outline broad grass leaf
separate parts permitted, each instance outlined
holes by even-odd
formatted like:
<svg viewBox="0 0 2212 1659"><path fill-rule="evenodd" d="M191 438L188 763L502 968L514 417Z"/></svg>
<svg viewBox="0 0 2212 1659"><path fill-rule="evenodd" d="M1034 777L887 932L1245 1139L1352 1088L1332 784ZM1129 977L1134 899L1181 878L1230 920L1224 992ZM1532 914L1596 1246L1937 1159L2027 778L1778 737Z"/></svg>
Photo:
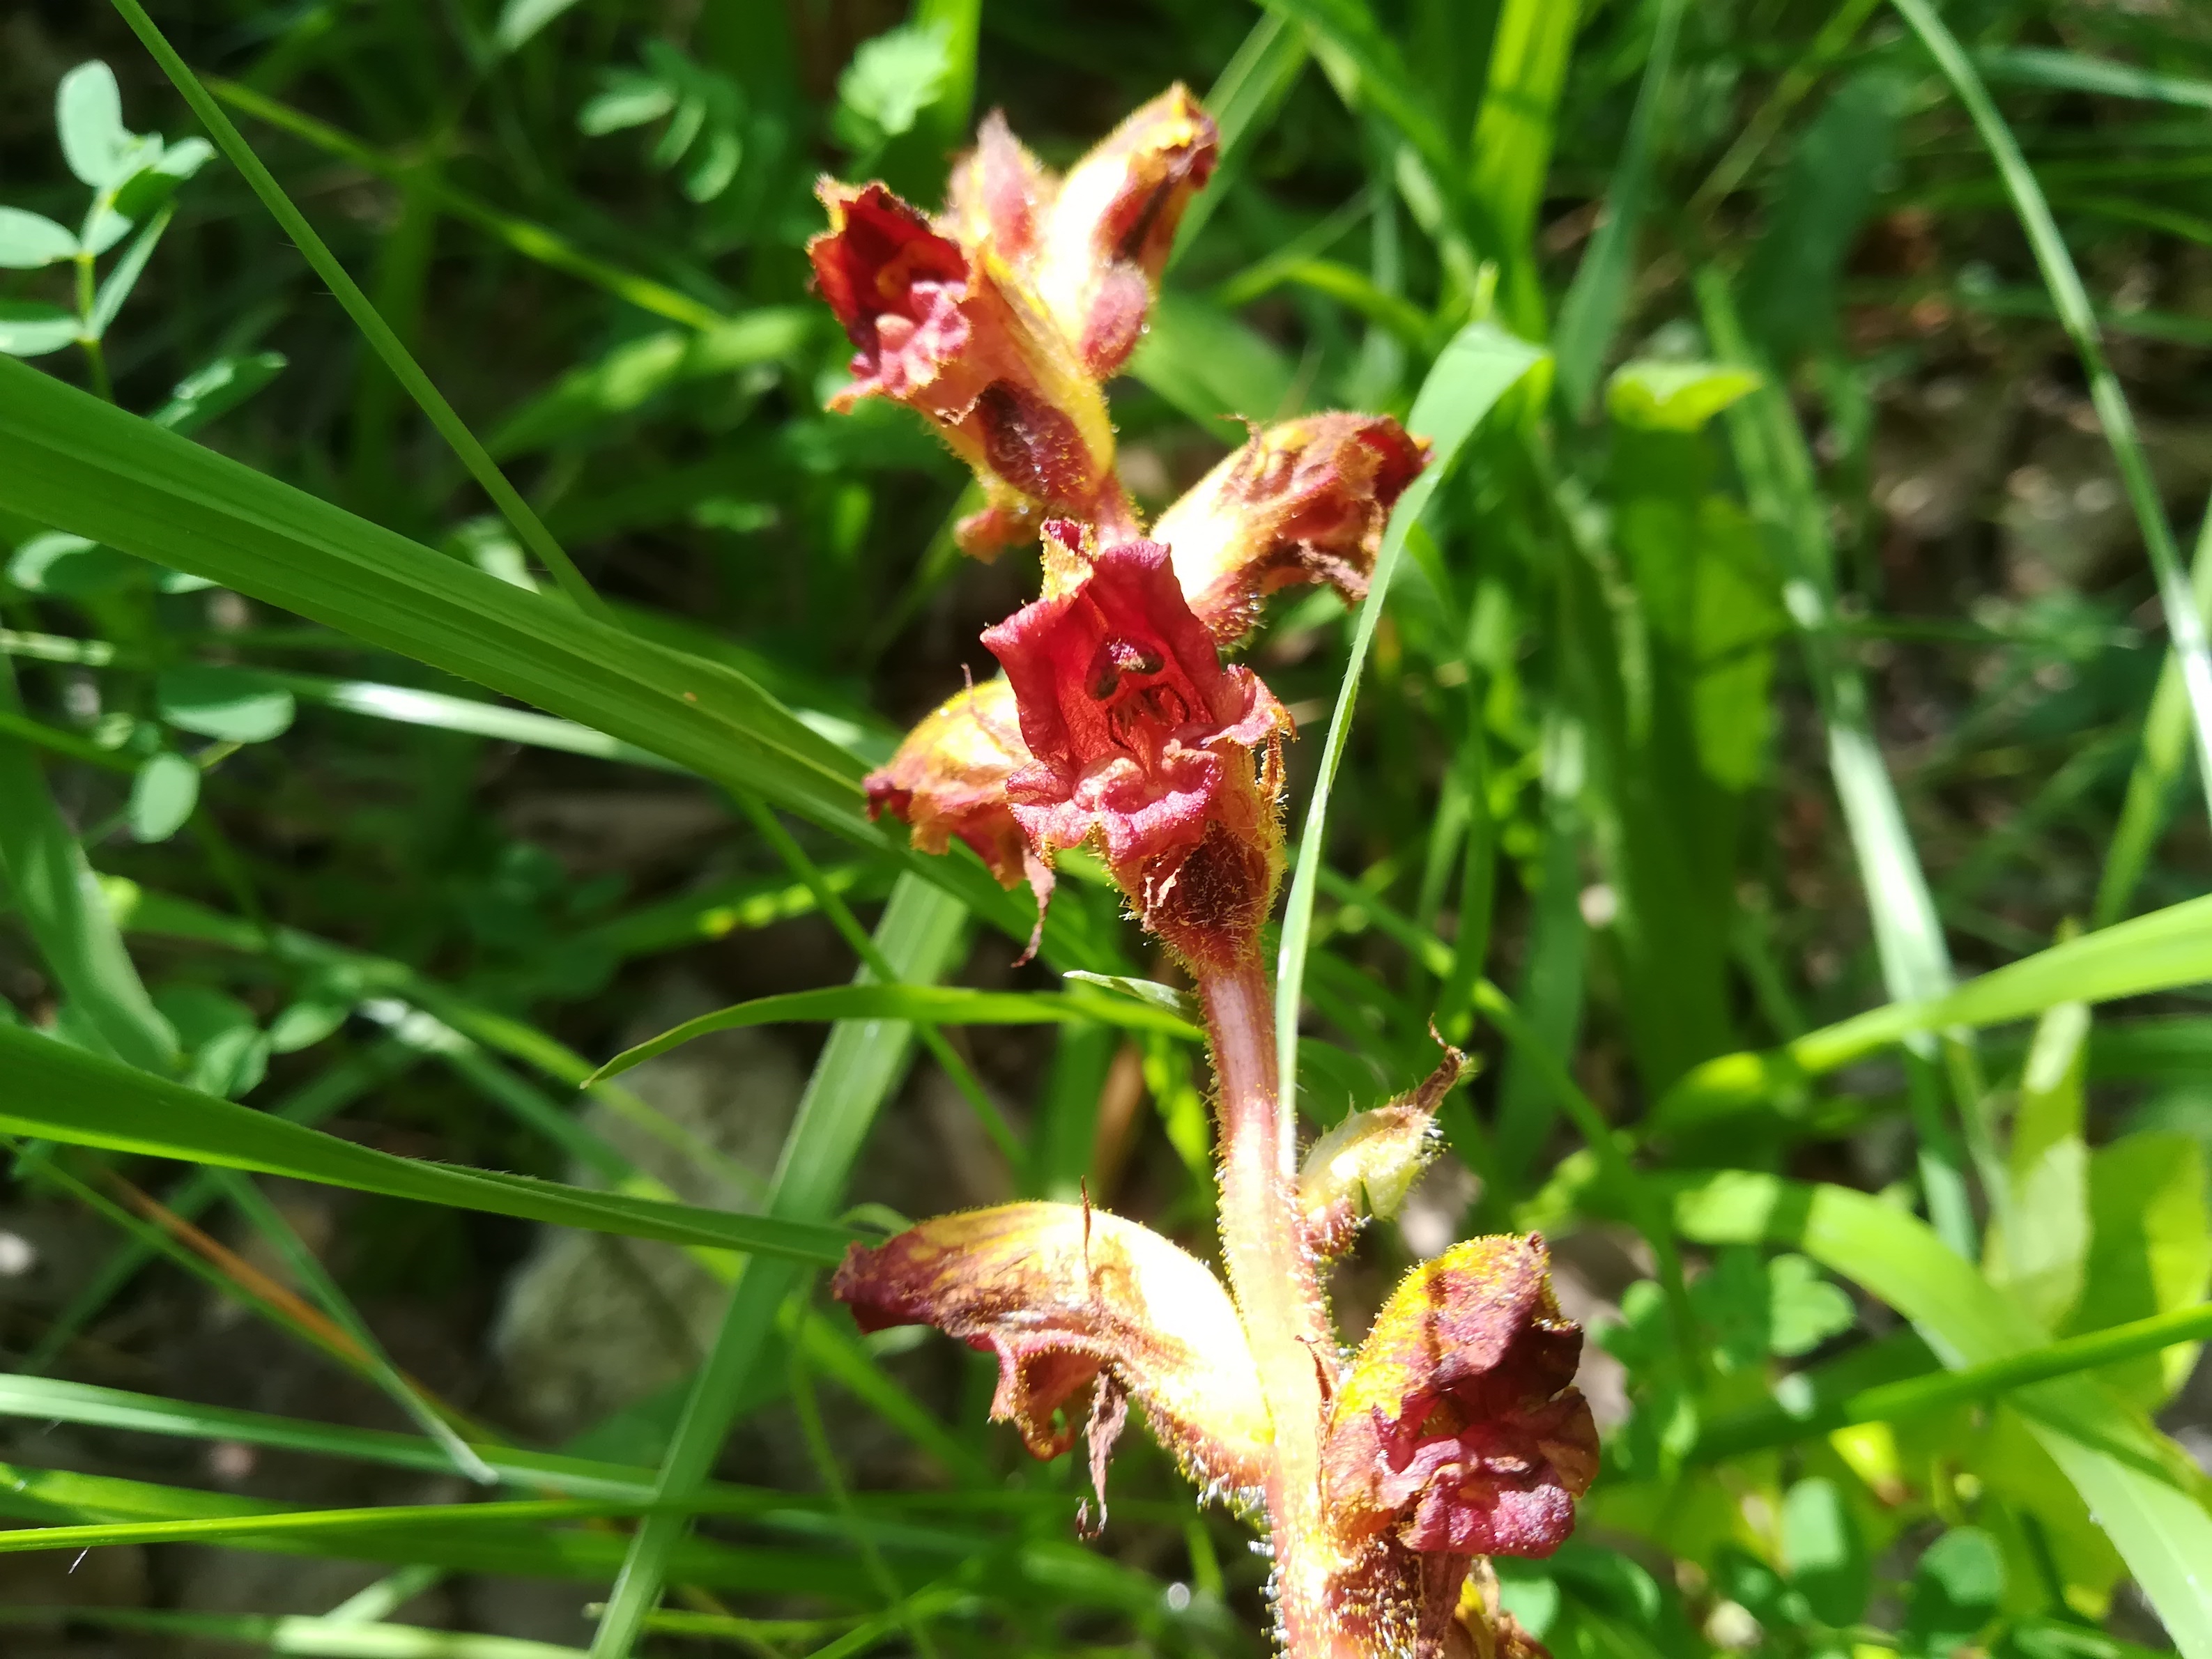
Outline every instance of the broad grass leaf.
<svg viewBox="0 0 2212 1659"><path fill-rule="evenodd" d="M714 1211L573 1187L508 1174L417 1161L386 1154L137 1072L16 1027L0 1027L0 1060L9 1085L0 1103L0 1131L137 1154L218 1165L565 1225L690 1245L769 1254L821 1266L839 1261L852 1234L835 1226Z"/></svg>
<svg viewBox="0 0 2212 1659"><path fill-rule="evenodd" d="M2087 1161L2087 1200L2091 1233L2081 1291L2067 1334L2093 1330L2201 1303L2212 1287L2212 1212L2208 1212L2208 1173L2203 1146L2191 1136L2172 1131L2148 1131L2130 1135L2097 1150ZM2098 1375L2125 1399L2147 1411L2161 1407L2193 1370L2202 1345L2187 1344L2107 1369Z"/></svg>
<svg viewBox="0 0 2212 1659"><path fill-rule="evenodd" d="M1913 1323L1948 1368L1958 1369L2032 1351L2045 1340L2030 1320L1919 1220L1859 1191L1731 1171L1674 1182L1675 1223L1686 1237L1709 1243L1765 1240L1796 1248L1888 1304ZM2212 1659L2212 1585L2203 1568L2212 1557L2212 1519L2198 1494L2203 1479L2185 1454L2158 1433L2143 1417L2088 1377L2069 1375L2020 1389L2010 1398L2118 1551L2186 1659Z"/></svg>

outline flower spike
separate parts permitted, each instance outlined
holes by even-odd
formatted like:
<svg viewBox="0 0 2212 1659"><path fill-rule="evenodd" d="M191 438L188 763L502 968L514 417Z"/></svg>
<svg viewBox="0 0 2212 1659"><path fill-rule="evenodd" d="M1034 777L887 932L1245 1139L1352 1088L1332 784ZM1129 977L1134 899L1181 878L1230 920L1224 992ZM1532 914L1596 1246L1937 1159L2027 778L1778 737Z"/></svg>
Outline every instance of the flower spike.
<svg viewBox="0 0 2212 1659"><path fill-rule="evenodd" d="M1285 586L1326 580L1352 603L1364 597L1389 513L1400 495L1427 465L1428 445L1386 416L1330 412L1284 422L1255 434L1160 517L1151 535L1172 548L1176 574L1195 611L1225 646L1251 631L1262 597Z"/></svg>
<svg viewBox="0 0 2212 1659"><path fill-rule="evenodd" d="M1001 1372L991 1415L1015 1423L1032 1455L1047 1460L1066 1450L1078 1435L1077 1416L1063 1409L1095 1382L1110 1391L1093 1402L1095 1474L1103 1476L1104 1455L1121 1422L1114 1391L1124 1390L1144 1407L1156 1436L1194 1481L1248 1487L1261 1480L1273 1433L1254 1363L1229 1294L1200 1261L1148 1228L1086 1206L1026 1201L927 1221L874 1249L853 1246L832 1285L864 1330L926 1322L998 1357Z"/></svg>

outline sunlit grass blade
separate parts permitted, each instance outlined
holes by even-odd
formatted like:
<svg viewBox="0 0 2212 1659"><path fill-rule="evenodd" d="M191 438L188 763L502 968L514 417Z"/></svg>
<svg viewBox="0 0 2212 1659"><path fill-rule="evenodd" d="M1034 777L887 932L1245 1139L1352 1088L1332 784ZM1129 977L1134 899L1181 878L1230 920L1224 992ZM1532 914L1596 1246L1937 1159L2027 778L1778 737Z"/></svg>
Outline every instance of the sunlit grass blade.
<svg viewBox="0 0 2212 1659"><path fill-rule="evenodd" d="M2212 806L2212 646L2208 646L2204 618L2181 559L2125 394L2106 360L2093 306L2036 178L1966 54L1927 0L1892 0L1898 12L1918 36L1965 106L2006 185L2062 325L2081 358L2095 410L2135 514L2154 573L2194 726L2201 784Z"/></svg>
<svg viewBox="0 0 2212 1659"><path fill-rule="evenodd" d="M843 1023L834 1028L808 1085L780 1160L769 1206L769 1216L815 1224L833 1212L875 1115L903 1074L912 1041L912 1029L894 1021ZM707 1479L730 1425L732 1401L758 1362L766 1336L802 1274L795 1266L751 1261L734 1286L709 1355L699 1370L655 1486L656 1499L676 1502L696 1492ZM957 902L908 878L896 888L876 933L878 949L904 983L930 983L950 969L966 920ZM680 1519L655 1516L639 1527L591 1645L594 1659L627 1659L661 1592L685 1527ZM857 977L864 983L874 975L865 966Z"/></svg>
<svg viewBox="0 0 2212 1659"><path fill-rule="evenodd" d="M712 1031L773 1024L861 1019L922 1021L944 1024L1021 1024L1097 1023L1191 1038L1198 1033L1190 1024L1132 998L1082 994L989 992L954 987L855 985L774 995L702 1015L621 1053L599 1068L587 1081L597 1083Z"/></svg>
<svg viewBox="0 0 2212 1659"><path fill-rule="evenodd" d="M1491 45L1486 82L1468 153L1469 191L1477 212L1496 243L1484 252L1500 261L1504 272L1501 288L1509 322L1529 338L1542 337L1544 302L1536 271L1532 240L1551 162L1556 116L1582 9L1580 0L1502 0Z"/></svg>
<svg viewBox="0 0 2212 1659"><path fill-rule="evenodd" d="M1652 171L1655 138L1668 106L1674 54L1687 0L1664 0L1619 163L1607 188L1604 215L1564 300L1553 333L1559 387L1568 409L1578 416L1588 411L1608 349L1626 315L1635 253Z"/></svg>
<svg viewBox="0 0 2212 1659"><path fill-rule="evenodd" d="M1718 1056L1686 1076L1654 1109L1650 1125L1654 1133L1676 1133L1705 1121L1772 1100L1788 1103L1807 1079L1822 1074L1918 1033L1992 1025L2030 1018L2060 1003L2094 1004L2212 981L2212 897L2190 901L2071 939L1964 982L1945 995L1924 1001L1893 1003L1812 1032L1773 1052Z"/></svg>
<svg viewBox="0 0 2212 1659"><path fill-rule="evenodd" d="M1817 1387L1791 1388L1773 1404L1714 1418L1703 1424L1687 1462L1705 1462L1795 1443L1857 1425L1900 1421L1958 1405L1992 1399L2030 1385L2212 1337L2212 1303L2128 1322L1954 1370L1936 1372L1823 1397ZM1816 1379L1801 1373L1799 1379L1811 1385Z"/></svg>
<svg viewBox="0 0 2212 1659"><path fill-rule="evenodd" d="M249 1170L531 1219L692 1245L763 1253L821 1265L839 1261L851 1233L820 1222L744 1215L645 1200L509 1174L416 1161L383 1153L123 1067L18 1027L0 1024L0 1065L6 1066L9 1093L0 1103L0 1130L79 1145Z"/></svg>
<svg viewBox="0 0 2212 1659"><path fill-rule="evenodd" d="M1308 938L1310 934L1319 864L1324 854L1330 793L1347 740L1360 680L1405 540L1468 439L1492 408L1546 358L1546 355L1484 320L1464 327L1431 366L1407 420L1408 430L1431 441L1428 468L1402 495L1389 520L1366 597L1360 606L1289 884L1277 963L1278 1062L1285 1098L1295 1097L1299 1024Z"/></svg>
<svg viewBox="0 0 2212 1659"><path fill-rule="evenodd" d="M604 603L425 373L189 68L137 0L112 2L231 161L330 289L387 368L408 392L531 550L579 610L605 618Z"/></svg>
<svg viewBox="0 0 2212 1659"><path fill-rule="evenodd" d="M440 1631L413 1626L292 1615L229 1614L88 1607L0 1608L0 1625L21 1628L82 1625L160 1637L256 1647L269 1652L317 1659L582 1659L583 1650L526 1638Z"/></svg>

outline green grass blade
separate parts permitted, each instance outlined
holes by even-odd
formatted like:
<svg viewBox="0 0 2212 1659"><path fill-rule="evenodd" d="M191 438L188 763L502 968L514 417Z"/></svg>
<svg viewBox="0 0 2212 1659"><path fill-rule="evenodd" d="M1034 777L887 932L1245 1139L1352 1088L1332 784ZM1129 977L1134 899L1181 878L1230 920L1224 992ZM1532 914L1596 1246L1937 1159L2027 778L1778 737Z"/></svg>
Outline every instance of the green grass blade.
<svg viewBox="0 0 2212 1659"><path fill-rule="evenodd" d="M2094 926L2108 926L2124 916L2172 812L2187 761L2193 724L2181 657L2171 649L2162 667L2142 730L2139 755L2130 774L2120 818L2108 848L2092 913ZM2192 560L2191 586L2200 613L2212 611L2212 508L2208 508Z"/></svg>
<svg viewBox="0 0 2212 1659"><path fill-rule="evenodd" d="M1791 1391L1790 1401L1712 1419L1703 1425L1687 1462L1708 1462L1788 1444L1856 1425L1900 1421L1952 1407L1996 1398L2021 1388L2156 1352L2212 1336L2212 1303L2140 1319L1959 1370L1899 1380L1822 1398L1815 1388Z"/></svg>
<svg viewBox="0 0 2212 1659"><path fill-rule="evenodd" d="M811 1079L780 1161L769 1206L770 1217L817 1224L839 1203L850 1170L878 1109L902 1075L913 1041L912 1027L890 1021L864 1021L835 1026ZM732 1403L760 1358L780 1310L801 1278L798 1267L754 1260L733 1288L712 1350L698 1373L655 1487L659 1501L679 1501L701 1488L728 1431ZM933 982L952 966L966 918L956 902L908 878L901 881L877 930L878 944L886 961L907 984ZM591 1646L595 1659L628 1659L665 1582L685 1526L680 1519L655 1516L641 1524L630 1547Z"/></svg>
<svg viewBox="0 0 2212 1659"><path fill-rule="evenodd" d="M118 1244L63 1306L20 1365L23 1375L46 1372L86 1326L157 1253L133 1237ZM341 1110L371 1088L401 1076L410 1058L399 1045L387 1042L332 1066L269 1109L271 1115L311 1126ZM199 1169L161 1198L165 1208L186 1221L195 1220L219 1196L216 1170Z"/></svg>
<svg viewBox="0 0 2212 1659"><path fill-rule="evenodd" d="M56 808L33 750L19 738L0 734L0 871L42 958L76 1013L116 1057L143 1070L164 1073L175 1066L178 1051L174 1035L151 1002L124 945L102 891L75 836ZM12 665L0 658L0 713L20 714Z"/></svg>
<svg viewBox="0 0 2212 1659"><path fill-rule="evenodd" d="M1530 338L1542 337L1543 301L1534 262L1533 235L1553 152L1556 112L1581 13L1580 0L1505 0L1499 10L1489 58L1487 80L1470 148L1469 189L1479 215L1490 228L1497 246L1485 251L1500 261L1504 272L1503 292L1511 325Z"/></svg>
<svg viewBox="0 0 2212 1659"><path fill-rule="evenodd" d="M1270 10L1323 40L1357 70L1360 101L1400 133L1447 190L1455 189L1464 164L1456 144L1446 131L1426 92L1408 70L1398 45L1364 0L1264 0Z"/></svg>
<svg viewBox="0 0 2212 1659"><path fill-rule="evenodd" d="M1967 56L1926 0L1893 0L1893 6L1923 42L1967 110L2009 193L2062 325L2082 361L2093 403L2145 543L2193 720L2201 783L2212 807L2212 653L2202 611L2184 568L2129 403L2105 356L2093 306L2038 181Z"/></svg>
<svg viewBox="0 0 2212 1659"><path fill-rule="evenodd" d="M386 1154L129 1069L15 1026L0 1024L0 1062L9 1079L9 1096L0 1101L0 1130L63 1142L281 1176L359 1190L683 1244L766 1254L818 1265L839 1261L852 1234L817 1221L737 1214L632 1198L508 1174L416 1161Z"/></svg>
<svg viewBox="0 0 2212 1659"><path fill-rule="evenodd" d="M2046 1340L2029 1319L1916 1219L1870 1195L1832 1186L1814 1187L1732 1171L1687 1186L1678 1194L1675 1218L1684 1235L1707 1243L1769 1242L1798 1249L1887 1303L1912 1322L1948 1368L1958 1370L2010 1359L2044 1346ZM2014 1395L2035 1436L2062 1468L2119 1552L2185 1659L2212 1659L2212 1516L2186 1484L2195 1474L2185 1455L2086 1376L2069 1376L2035 1383Z"/></svg>
<svg viewBox="0 0 2212 1659"><path fill-rule="evenodd" d="M223 152L335 296L391 373L398 380L528 547L580 611L605 618L604 603L382 318L145 11L137 0L112 1Z"/></svg>
<svg viewBox="0 0 2212 1659"><path fill-rule="evenodd" d="M867 1019L988 1025L1095 1023L1190 1038L1198 1034L1188 1024L1134 999L1104 994L991 992L954 987L870 984L842 986L768 996L700 1016L615 1056L592 1073L587 1083L602 1081L691 1040L714 1031L774 1024Z"/></svg>
<svg viewBox="0 0 2212 1659"><path fill-rule="evenodd" d="M1388 598L1390 580L1412 527L1476 427L1504 395L1547 358L1545 354L1485 320L1466 325L1436 360L1418 395L1407 424L1410 431L1429 439L1433 447L1428 467L1401 497L1386 530L1367 595L1357 615L1347 663L1340 687L1303 829L1288 892L1278 956L1276 1004L1279 1064L1285 1098L1295 1098L1298 1030L1307 948L1311 929L1319 866L1323 855L1330 793L1345 748L1365 660Z"/></svg>
<svg viewBox="0 0 2212 1659"><path fill-rule="evenodd" d="M1654 1133L1673 1133L1771 1099L1789 1099L1805 1081L1914 1036L1954 1027L1978 1028L2031 1018L2063 1002L2098 1003L2212 981L2212 896L2184 902L2069 940L1964 982L1944 996L1920 1002L1893 1003L1812 1032L1776 1051L1720 1056L1705 1063L1674 1086L1655 1109L1650 1124Z"/></svg>
<svg viewBox="0 0 2212 1659"><path fill-rule="evenodd" d="M2165 75L2108 59L2050 48L2021 47L1975 52L1971 61L1987 81L2166 103L2185 107L2212 110L2212 81Z"/></svg>
<svg viewBox="0 0 2212 1659"><path fill-rule="evenodd" d="M31 1627L82 1624L164 1637L259 1647L270 1652L318 1659L583 1659L580 1649L524 1638L437 1631L413 1626L292 1615L276 1616L186 1613L89 1607L0 1609L0 1626Z"/></svg>
<svg viewBox="0 0 2212 1659"><path fill-rule="evenodd" d="M453 1467L470 1480L483 1485L495 1484L497 1476L439 1411L408 1382L327 1269L249 1176L232 1170L218 1170L217 1178L233 1204L275 1249L295 1278L334 1322L352 1339L372 1379L444 1451Z"/></svg>
<svg viewBox="0 0 2212 1659"><path fill-rule="evenodd" d="M1656 135L1667 110L1674 60L1687 0L1663 0L1619 165L1606 192L1604 218L1593 236L1563 302L1553 333L1559 388L1568 409L1578 416L1586 415L1595 395L1607 352L1626 315L1637 240L1652 173Z"/></svg>
<svg viewBox="0 0 2212 1659"><path fill-rule="evenodd" d="M1268 11L1255 23L1203 100L1220 134L1220 153L1209 186L1192 199L1178 228L1168 268L1174 269L1241 175L1255 141L1265 132L1304 70L1310 55L1305 30L1279 12Z"/></svg>

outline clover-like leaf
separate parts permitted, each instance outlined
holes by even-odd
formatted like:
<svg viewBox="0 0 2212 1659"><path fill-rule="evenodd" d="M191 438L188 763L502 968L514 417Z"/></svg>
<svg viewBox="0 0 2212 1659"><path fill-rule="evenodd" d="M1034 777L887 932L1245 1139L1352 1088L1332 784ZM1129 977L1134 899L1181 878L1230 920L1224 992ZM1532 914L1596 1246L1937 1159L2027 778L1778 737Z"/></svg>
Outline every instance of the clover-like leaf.
<svg viewBox="0 0 2212 1659"><path fill-rule="evenodd" d="M1097 1382L1093 1423L1113 1419L1116 1393L1125 1391L1144 1407L1156 1435L1194 1482L1246 1488L1263 1480L1273 1433L1259 1376L1234 1304L1213 1273L1176 1245L1141 1225L1086 1206L1029 1201L936 1218L872 1249L854 1246L832 1285L865 1330L926 1322L998 1357L1001 1372L992 1417L1014 1422L1032 1455L1048 1459L1068 1449L1080 1426L1066 1407Z"/></svg>

